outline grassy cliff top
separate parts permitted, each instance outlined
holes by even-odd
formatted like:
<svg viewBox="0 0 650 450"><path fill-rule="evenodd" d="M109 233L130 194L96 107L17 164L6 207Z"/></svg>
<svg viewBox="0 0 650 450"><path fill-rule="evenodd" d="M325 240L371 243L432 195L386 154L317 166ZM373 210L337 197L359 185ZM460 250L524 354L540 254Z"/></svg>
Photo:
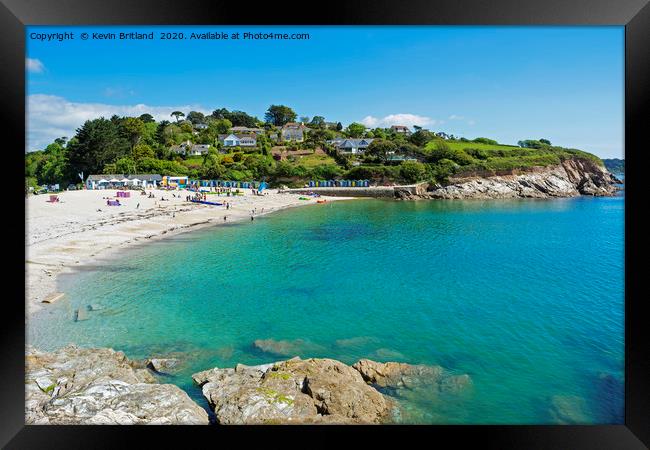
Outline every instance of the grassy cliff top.
<svg viewBox="0 0 650 450"><path fill-rule="evenodd" d="M425 146L424 153L427 160L434 164L451 166L450 161L454 163L454 173L460 174L474 172L496 172L520 169L524 170L534 167L542 167L560 164L563 160L576 158L590 161L599 166L604 167L603 161L595 155L581 150L549 145L542 145L537 148L525 148L500 144L491 144L450 140L443 141L435 140L430 142Z"/></svg>

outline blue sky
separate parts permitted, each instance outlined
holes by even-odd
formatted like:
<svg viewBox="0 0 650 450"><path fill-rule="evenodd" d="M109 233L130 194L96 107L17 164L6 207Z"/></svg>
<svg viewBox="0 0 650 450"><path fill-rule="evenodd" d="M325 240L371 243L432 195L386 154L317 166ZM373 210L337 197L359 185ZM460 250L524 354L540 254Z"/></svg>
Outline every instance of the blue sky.
<svg viewBox="0 0 650 450"><path fill-rule="evenodd" d="M624 139L624 27L386 27L126 27L34 27L27 27L27 90L28 150L41 149L57 136L70 136L87 119L102 116L150 113L160 120L176 109L209 112L221 107L242 110L262 118L270 103L290 105L301 117L319 115L346 125L355 120L371 126L417 125L470 138L482 136L513 144L522 139L549 138L554 144L584 149L603 157L623 157ZM160 31L205 32L264 32L309 33L309 40L158 40ZM81 32L156 32L154 41L80 40ZM30 38L32 33L67 32L75 33L75 40L45 42Z"/></svg>

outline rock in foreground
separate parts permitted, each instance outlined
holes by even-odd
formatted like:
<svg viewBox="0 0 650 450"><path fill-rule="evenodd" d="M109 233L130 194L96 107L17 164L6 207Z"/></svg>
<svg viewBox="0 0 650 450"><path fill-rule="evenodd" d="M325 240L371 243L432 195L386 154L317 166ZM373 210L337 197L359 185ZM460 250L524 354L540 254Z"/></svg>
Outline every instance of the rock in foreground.
<svg viewBox="0 0 650 450"><path fill-rule="evenodd" d="M205 410L192 401L186 393L176 386L169 384L158 384L155 377L146 369L135 368L122 352L117 352L111 349L82 349L75 346L69 346L51 353L46 353L31 349L26 353L26 423L33 424L209 424L208 416Z"/></svg>
<svg viewBox="0 0 650 450"><path fill-rule="evenodd" d="M279 424L336 423L343 424L366 423L380 423L388 419L393 405L391 400L366 383L358 371L338 361L330 359L303 359L296 358L267 365L250 367L239 365L234 369L213 369L196 374L192 377L202 387L204 395L214 409L219 424Z"/></svg>
<svg viewBox="0 0 650 450"><path fill-rule="evenodd" d="M392 422L396 415L400 415L400 405L392 398L381 393L377 388L391 387L396 392L408 391L418 395L425 389L437 392L457 392L470 384L469 375L451 376L438 366L412 365L394 362L380 363L365 359L350 367L336 360L314 358L303 360L297 357L288 360L259 366L239 366L233 368L207 370L193 375L194 381L202 387L203 393L214 410L217 422L221 424L306 424L310 423L371 424Z"/></svg>

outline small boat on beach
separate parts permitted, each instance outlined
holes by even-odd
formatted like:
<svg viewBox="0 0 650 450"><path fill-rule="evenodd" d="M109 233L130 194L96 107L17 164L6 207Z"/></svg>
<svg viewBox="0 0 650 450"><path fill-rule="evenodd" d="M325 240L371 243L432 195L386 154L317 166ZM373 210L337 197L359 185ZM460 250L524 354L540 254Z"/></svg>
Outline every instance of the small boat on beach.
<svg viewBox="0 0 650 450"><path fill-rule="evenodd" d="M325 203L328 201L325 199L321 199L316 201L318 202L316 203Z"/></svg>
<svg viewBox="0 0 650 450"><path fill-rule="evenodd" d="M222 206L223 204L224 203L212 202L208 201L191 199L190 201L194 203L207 204L207 205Z"/></svg>

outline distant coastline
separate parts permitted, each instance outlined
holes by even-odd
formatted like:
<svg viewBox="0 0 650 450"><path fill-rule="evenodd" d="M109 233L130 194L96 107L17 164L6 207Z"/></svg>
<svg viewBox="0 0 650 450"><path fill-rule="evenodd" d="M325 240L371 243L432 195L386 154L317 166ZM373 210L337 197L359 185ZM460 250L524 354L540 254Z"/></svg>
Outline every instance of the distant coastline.
<svg viewBox="0 0 650 450"><path fill-rule="evenodd" d="M612 158L610 159L603 159L603 162L608 170L613 173L618 173L625 174L625 159Z"/></svg>

